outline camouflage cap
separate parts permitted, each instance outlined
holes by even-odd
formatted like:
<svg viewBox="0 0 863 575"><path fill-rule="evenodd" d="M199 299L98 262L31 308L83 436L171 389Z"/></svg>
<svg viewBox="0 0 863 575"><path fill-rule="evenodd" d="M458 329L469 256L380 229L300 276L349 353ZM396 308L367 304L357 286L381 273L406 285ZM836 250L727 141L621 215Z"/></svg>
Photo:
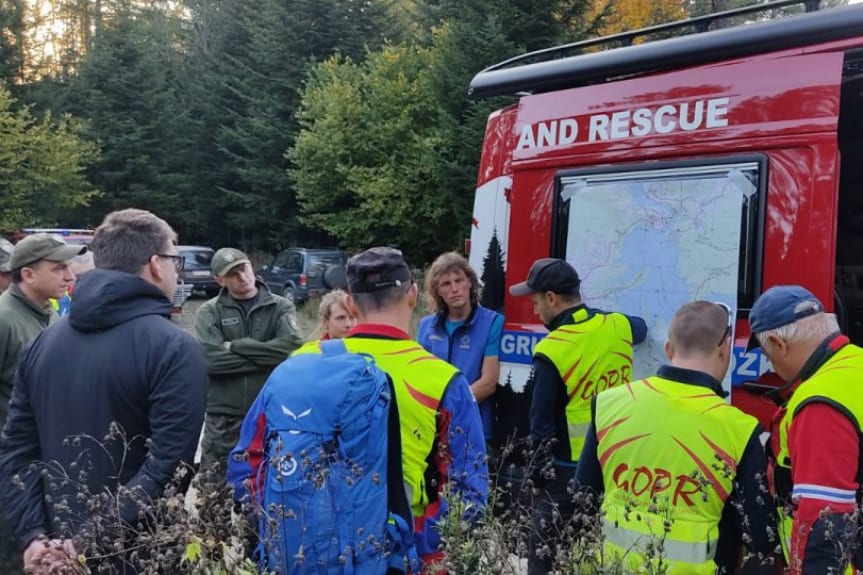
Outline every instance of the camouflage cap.
<svg viewBox="0 0 863 575"><path fill-rule="evenodd" d="M74 257L87 252L87 245L69 245L58 234L36 233L25 237L16 244L11 255L10 270L17 270L41 260L45 260L61 262L70 260Z"/></svg>
<svg viewBox="0 0 863 575"><path fill-rule="evenodd" d="M11 272L11 257L14 247L12 243L4 239L0 239L0 272Z"/></svg>
<svg viewBox="0 0 863 575"><path fill-rule="evenodd" d="M211 264L211 269L214 276L221 277L226 275L234 268L239 265L246 263L251 264L249 258L240 250L233 248L222 248L214 254Z"/></svg>

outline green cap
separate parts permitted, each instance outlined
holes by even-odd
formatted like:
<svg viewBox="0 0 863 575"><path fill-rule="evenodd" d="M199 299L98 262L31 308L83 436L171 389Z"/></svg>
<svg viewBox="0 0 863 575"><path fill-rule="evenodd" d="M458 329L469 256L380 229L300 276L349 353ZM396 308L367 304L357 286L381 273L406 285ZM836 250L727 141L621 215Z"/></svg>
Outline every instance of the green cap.
<svg viewBox="0 0 863 575"><path fill-rule="evenodd" d="M86 245L69 245L58 234L36 233L25 237L15 245L11 256L10 267L13 271L42 260L62 262L67 261L88 251Z"/></svg>
<svg viewBox="0 0 863 575"><path fill-rule="evenodd" d="M11 257L14 247L12 243L4 239L0 239L0 272L11 272Z"/></svg>
<svg viewBox="0 0 863 575"><path fill-rule="evenodd" d="M252 264L247 256L242 252L234 248L222 248L214 254L211 264L211 268L214 276L221 277L226 275L234 268L239 265L246 263Z"/></svg>

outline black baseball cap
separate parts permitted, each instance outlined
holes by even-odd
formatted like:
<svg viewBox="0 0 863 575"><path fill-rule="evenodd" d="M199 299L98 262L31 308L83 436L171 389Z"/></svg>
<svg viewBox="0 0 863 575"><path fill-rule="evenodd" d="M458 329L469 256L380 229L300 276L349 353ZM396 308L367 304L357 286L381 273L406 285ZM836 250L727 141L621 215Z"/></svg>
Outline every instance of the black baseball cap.
<svg viewBox="0 0 863 575"><path fill-rule="evenodd" d="M573 295L579 293L580 279L575 269L565 260L554 258L544 258L536 260L532 265L525 281L511 286L509 291L512 296L521 296L541 292L551 292L563 295Z"/></svg>
<svg viewBox="0 0 863 575"><path fill-rule="evenodd" d="M346 267L347 284L350 292L354 294L361 293L369 293L388 288L402 285L412 280L411 272L400 250L388 247L373 247L350 258Z"/></svg>

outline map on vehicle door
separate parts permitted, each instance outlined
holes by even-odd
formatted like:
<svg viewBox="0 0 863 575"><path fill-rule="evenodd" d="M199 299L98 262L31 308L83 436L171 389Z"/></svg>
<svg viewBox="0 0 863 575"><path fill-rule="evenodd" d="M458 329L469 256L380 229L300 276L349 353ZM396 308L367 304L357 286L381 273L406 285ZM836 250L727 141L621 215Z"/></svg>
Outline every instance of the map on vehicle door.
<svg viewBox="0 0 863 575"><path fill-rule="evenodd" d="M571 201L567 241L567 260L574 265L582 280L582 296L588 306L643 317L648 324L648 340L635 348L633 379L653 375L660 364L665 363L664 344L671 318L681 304L698 299L724 302L734 309L736 305L743 193L738 184L723 176L690 179L602 183L575 182L563 186L562 197ZM725 388L730 389L730 379L726 377Z"/></svg>

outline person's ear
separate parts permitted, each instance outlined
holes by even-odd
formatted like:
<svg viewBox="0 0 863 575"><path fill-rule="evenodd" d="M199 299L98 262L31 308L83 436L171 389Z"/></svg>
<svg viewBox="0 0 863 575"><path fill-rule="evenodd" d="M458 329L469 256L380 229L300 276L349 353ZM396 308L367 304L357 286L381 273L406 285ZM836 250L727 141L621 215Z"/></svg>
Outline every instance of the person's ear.
<svg viewBox="0 0 863 575"><path fill-rule="evenodd" d="M156 255L151 256L146 265L147 271L152 278L157 282L162 280L164 276L164 272L161 266L161 259Z"/></svg>
<svg viewBox="0 0 863 575"><path fill-rule="evenodd" d="M666 340L664 344L664 352L666 356L670 363L673 359L673 356L674 352L673 347L670 342L669 340Z"/></svg>
<svg viewBox="0 0 863 575"><path fill-rule="evenodd" d="M767 346L770 350L770 356L783 357L788 356L789 350L787 343L784 339L780 338L773 334L768 334L767 339Z"/></svg>
<svg viewBox="0 0 863 575"><path fill-rule="evenodd" d="M408 303L412 311L416 308L418 300L419 293L419 289L415 281L410 287L408 293Z"/></svg>
<svg viewBox="0 0 863 575"><path fill-rule="evenodd" d="M719 358L723 364L727 364L730 358L732 351L733 344L731 335L729 335L718 348Z"/></svg>
<svg viewBox="0 0 863 575"><path fill-rule="evenodd" d="M34 281L35 277L35 273L33 269L29 267L23 267L20 271L21 278L24 284L31 285Z"/></svg>
<svg viewBox="0 0 863 575"><path fill-rule="evenodd" d="M225 287L225 281L224 277L220 276L215 276L214 278L217 284L221 287Z"/></svg>

